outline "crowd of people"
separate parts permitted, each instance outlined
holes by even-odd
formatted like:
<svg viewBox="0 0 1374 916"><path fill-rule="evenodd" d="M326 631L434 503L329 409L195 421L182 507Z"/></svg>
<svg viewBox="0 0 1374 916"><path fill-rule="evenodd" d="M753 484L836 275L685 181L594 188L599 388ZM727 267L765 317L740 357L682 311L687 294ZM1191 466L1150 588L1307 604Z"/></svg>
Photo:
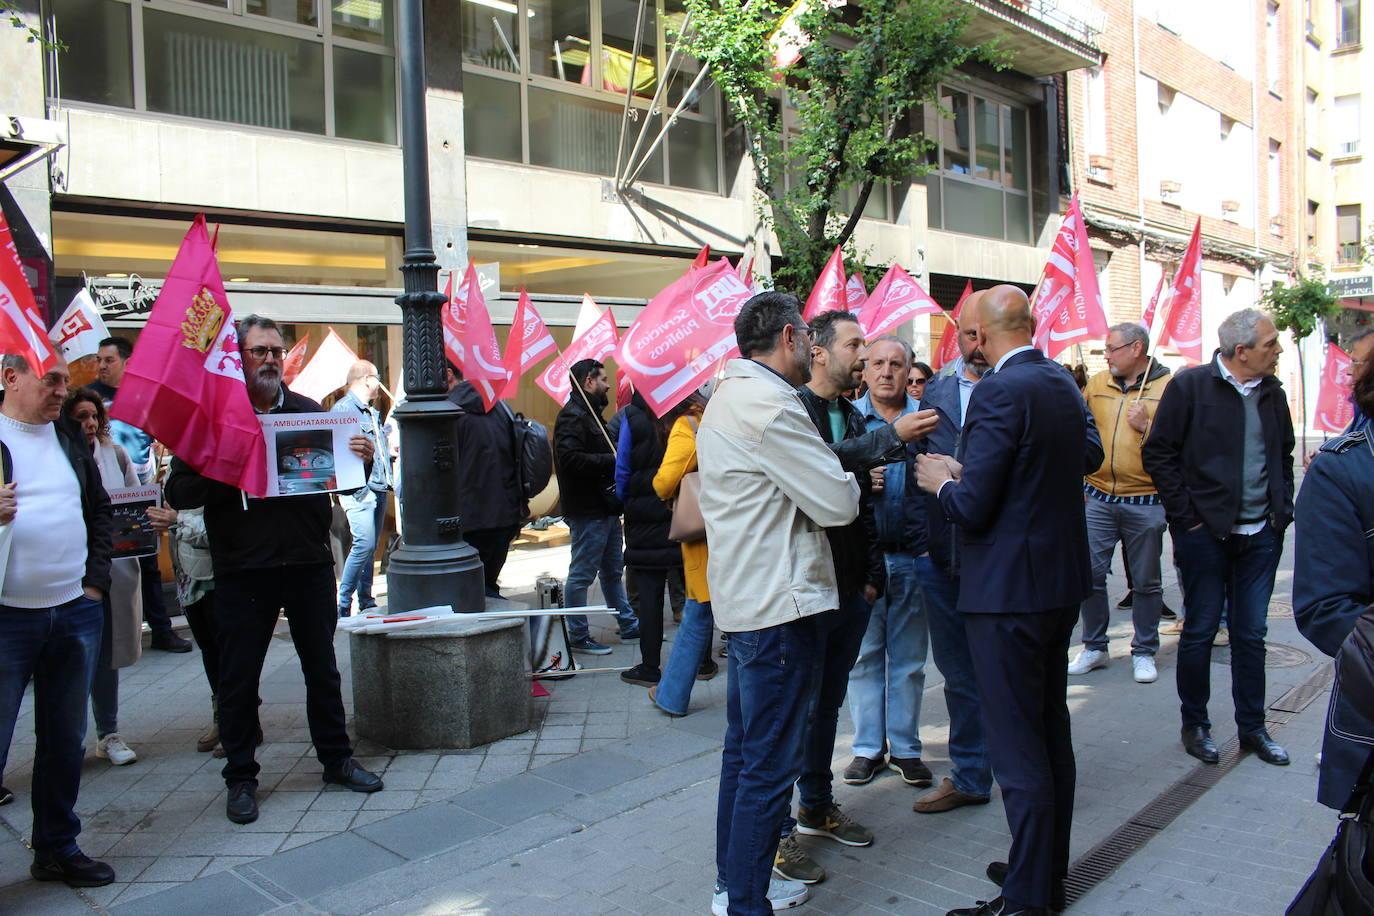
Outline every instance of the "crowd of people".
<svg viewBox="0 0 1374 916"><path fill-rule="evenodd" d="M619 674L667 716L687 716L694 682L717 676L713 635L720 629L730 672L719 793L713 913L754 916L801 904L826 872L807 850L812 839L869 847L876 835L838 805L831 766L846 697L854 730L843 783L863 787L887 770L918 790L912 810L925 816L988 803L999 785L1012 839L1008 857L986 869L1001 892L950 916L1010 916L1063 910L1076 776L1066 696L1068 681L1109 668L1107 576L1119 542L1129 578L1132 680L1154 684L1161 631L1165 531L1185 601L1177 619L1181 748L1207 765L1219 762L1208 711L1211 647L1229 631L1234 716L1242 747L1270 765L1289 761L1264 726L1265 622L1286 528L1295 519L1294 430L1276 368L1281 348L1273 320L1250 308L1224 319L1213 359L1174 375L1154 358L1141 325L1116 324L1105 338L1106 369L1081 382L1033 347L1030 304L1016 286L974 292L957 319L958 358L937 374L894 334L867 341L855 314L836 310L804 322L796 297L776 291L753 296L734 321L741 356L661 418L638 393L607 420L611 382L596 359L571 366L572 391L552 430L552 451L571 550L564 605L582 608L597 579L622 643L638 643L638 663ZM333 645L337 619L374 608L373 565L397 476L395 434L376 408L381 382L371 362L355 363L332 410L357 415L361 432L348 445L364 464L366 486L338 496L352 542L336 578L329 494L249 500L170 455L164 475L151 437L108 417L132 345L117 337L101 345L98 385L73 390L65 362L39 378L20 356L2 357L0 522L12 525L9 565L0 594L0 777L26 686L33 682L38 750L32 781L34 877L82 887L113 882L113 869L80 853L76 813L90 700L98 756L120 766L138 759L118 727L118 671L138 661L145 618L158 650L191 650L171 629L155 559L114 559L109 489L161 481L166 505L147 510L150 523L169 534L178 600L202 655L212 715L196 749L223 757L227 819L243 825L258 818L259 677L277 619L284 611L307 687L307 719L324 782L367 793L384 785L353 758ZM1297 507L1296 617L1305 635L1334 656L1374 596L1373 333L1354 340L1356 422L1315 454ZM456 365L447 366L449 399L460 408L458 453L467 537L484 562L486 594L497 597L506 553L530 511L521 478L517 417L500 401L489 409ZM252 314L237 327L247 392L258 414L323 411L283 382L284 341L273 320ZM1321 801L1339 807L1360 775L1373 725L1368 710L1335 704L1343 725L1323 751ZM937 775L923 758L921 716L928 656L940 667L949 719L947 772ZM566 616L571 651L607 656L583 616ZM664 659L666 604L680 625ZM1081 622L1082 648L1069 659L1070 640Z"/></svg>

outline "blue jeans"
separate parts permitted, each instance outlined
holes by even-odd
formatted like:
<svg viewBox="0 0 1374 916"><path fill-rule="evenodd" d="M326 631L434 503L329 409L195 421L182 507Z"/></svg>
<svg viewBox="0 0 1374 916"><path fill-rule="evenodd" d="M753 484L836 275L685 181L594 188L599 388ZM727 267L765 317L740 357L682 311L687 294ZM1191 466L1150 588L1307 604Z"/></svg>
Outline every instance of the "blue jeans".
<svg viewBox="0 0 1374 916"><path fill-rule="evenodd" d="M691 694L701 662L707 655L712 639L714 626L711 605L687 598L684 605L683 617L656 692L656 705L667 712L682 716L687 713Z"/></svg>
<svg viewBox="0 0 1374 916"><path fill-rule="evenodd" d="M4 770L26 684L33 679L37 746L31 787L33 812L32 845L37 861L65 859L80 851L76 841L82 826L74 811L80 785L87 720L87 700L98 660L102 633L102 602L84 597L46 609L21 609L0 605L0 774Z"/></svg>
<svg viewBox="0 0 1374 916"><path fill-rule="evenodd" d="M981 707L964 620L957 611L958 581L939 568L928 555L915 558L915 571L924 596L933 659L944 677L944 692L950 720L948 750L952 766L951 780L962 793L987 797L991 792L992 778L981 714Z"/></svg>
<svg viewBox="0 0 1374 916"><path fill-rule="evenodd" d="M570 517L565 518L571 533L571 559L565 586L565 606L574 607L587 605L587 592L594 579L599 578L607 606L616 609L621 633L637 627L637 620L625 592L623 578L623 541L619 517ZM570 639L576 644L590 637L586 615L566 615L566 621Z"/></svg>
<svg viewBox="0 0 1374 916"><path fill-rule="evenodd" d="M340 494L339 499L348 519L352 545L344 566L338 593L338 607L342 613L351 609L354 593L357 593L359 611L377 606L372 593L375 551L379 534L384 528L386 505L385 494L379 494L366 487L356 495Z"/></svg>
<svg viewBox="0 0 1374 916"><path fill-rule="evenodd" d="M807 617L761 630L730 633L727 696L727 729L724 737L717 817L717 885L729 893L729 916L771 916L772 910L766 896L779 838L779 831L788 810L792 787L802 768L801 748L819 643L815 617Z"/></svg>
<svg viewBox="0 0 1374 916"><path fill-rule="evenodd" d="M1194 531L1173 531L1175 554L1180 561L1186 613L1178 654L1177 679L1183 726L1212 727L1206 709L1210 696L1211 647L1225 610L1229 622L1232 690L1236 724L1242 737L1264 729L1265 645L1268 606L1282 549L1283 536L1268 525L1253 536L1232 534L1218 541L1205 526Z"/></svg>
<svg viewBox="0 0 1374 916"><path fill-rule="evenodd" d="M802 769L797 784L800 807L812 810L833 802L833 776L831 768L838 722L838 712L844 701L848 686L848 676L858 655L863 636L867 629L872 606L858 592L840 596L841 609L816 616L817 646L813 667L812 694L808 705L801 754ZM786 837L795 830L795 819L789 814L784 820L780 835Z"/></svg>
<svg viewBox="0 0 1374 916"><path fill-rule="evenodd" d="M922 750L919 730L929 638L924 599L915 569L916 559L909 553L885 553L887 577L886 594L875 603L848 683L851 714L854 725L853 756L881 759L885 749L893 758L920 758Z"/></svg>

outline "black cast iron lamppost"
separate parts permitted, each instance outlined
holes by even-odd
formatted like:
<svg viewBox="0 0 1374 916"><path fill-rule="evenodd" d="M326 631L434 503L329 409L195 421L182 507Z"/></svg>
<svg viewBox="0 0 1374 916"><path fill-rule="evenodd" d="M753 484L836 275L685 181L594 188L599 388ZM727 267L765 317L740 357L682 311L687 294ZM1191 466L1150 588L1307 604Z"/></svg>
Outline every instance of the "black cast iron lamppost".
<svg viewBox="0 0 1374 916"><path fill-rule="evenodd" d="M388 608L402 612L435 605L450 605L458 612L484 610L483 568L476 550L463 540L457 471L457 417L463 412L446 397L444 370L446 362L440 313L446 299L437 289L438 266L432 245L422 0L397 0L405 222L404 293L396 300L402 312L406 400L394 410L400 426L402 542L390 560L388 575Z"/></svg>

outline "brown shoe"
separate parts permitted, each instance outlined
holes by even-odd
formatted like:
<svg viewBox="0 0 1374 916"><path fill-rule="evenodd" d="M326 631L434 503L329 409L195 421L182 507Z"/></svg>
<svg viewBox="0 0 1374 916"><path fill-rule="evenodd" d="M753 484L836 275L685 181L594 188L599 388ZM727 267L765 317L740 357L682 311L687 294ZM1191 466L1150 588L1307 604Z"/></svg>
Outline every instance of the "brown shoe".
<svg viewBox="0 0 1374 916"><path fill-rule="evenodd" d="M944 777L937 788L920 796L913 805L913 810L918 813L928 814L945 812L962 806L987 804L990 797L967 794L959 790L949 777Z"/></svg>
<svg viewBox="0 0 1374 916"><path fill-rule="evenodd" d="M212 722L209 728L197 739L196 750L201 753L210 752L219 744L219 731L217 722Z"/></svg>
<svg viewBox="0 0 1374 916"><path fill-rule="evenodd" d="M1160 635L1182 635L1184 623L1181 619L1172 621L1162 621L1159 627L1158 631Z"/></svg>

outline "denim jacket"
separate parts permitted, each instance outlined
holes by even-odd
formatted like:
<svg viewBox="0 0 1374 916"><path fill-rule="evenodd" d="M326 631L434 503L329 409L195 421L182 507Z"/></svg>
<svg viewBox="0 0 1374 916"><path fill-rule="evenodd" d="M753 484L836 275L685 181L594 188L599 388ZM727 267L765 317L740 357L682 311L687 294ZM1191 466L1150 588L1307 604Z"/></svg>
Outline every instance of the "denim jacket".
<svg viewBox="0 0 1374 916"><path fill-rule="evenodd" d="M909 552L916 557L927 552L927 534L925 501L914 481L914 458L919 450L914 444L906 446L906 458L886 465L883 488L873 499L875 523L878 545L886 553ZM875 408L870 395L866 395L853 403L869 431L891 425ZM909 396L898 416L904 416L922 409L917 401Z"/></svg>

